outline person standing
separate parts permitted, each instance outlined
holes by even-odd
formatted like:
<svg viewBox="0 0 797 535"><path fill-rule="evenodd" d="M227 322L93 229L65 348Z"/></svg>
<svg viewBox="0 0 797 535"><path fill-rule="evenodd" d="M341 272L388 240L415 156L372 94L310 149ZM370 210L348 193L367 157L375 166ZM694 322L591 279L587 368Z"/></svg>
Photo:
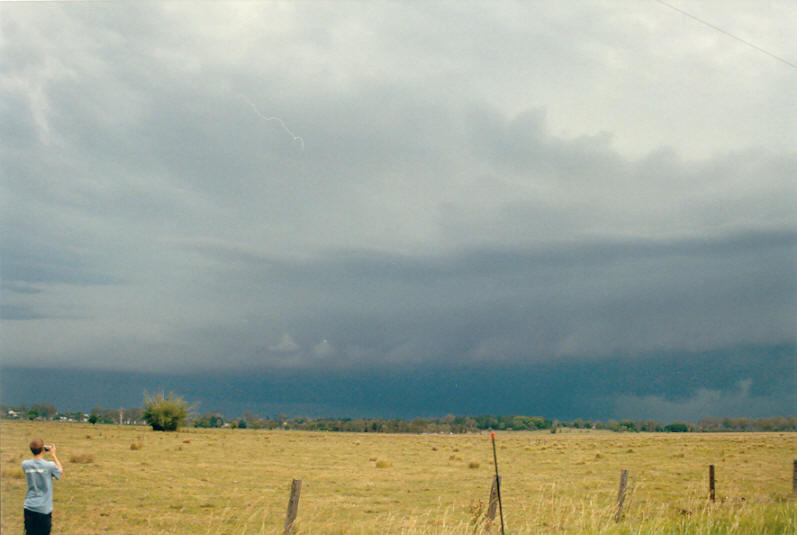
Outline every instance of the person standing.
<svg viewBox="0 0 797 535"><path fill-rule="evenodd" d="M60 479L64 469L57 457L55 445L45 445L42 440L37 438L31 441L29 446L34 458L22 462L22 467L26 477L28 488L24 503L24 522L26 535L49 535L51 530L53 505L53 479ZM53 461L44 460L44 452L50 452Z"/></svg>

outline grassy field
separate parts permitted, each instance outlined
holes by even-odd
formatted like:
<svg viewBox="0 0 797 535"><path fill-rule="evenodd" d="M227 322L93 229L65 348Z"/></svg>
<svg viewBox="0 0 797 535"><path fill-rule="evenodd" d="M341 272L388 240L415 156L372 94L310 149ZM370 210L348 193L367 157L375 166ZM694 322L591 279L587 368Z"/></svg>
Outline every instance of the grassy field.
<svg viewBox="0 0 797 535"><path fill-rule="evenodd" d="M25 481L19 463L30 456L27 444L34 435L56 444L66 474L55 485L54 534L211 534L282 533L292 478L303 480L296 534L447 534L499 532L497 525L485 526L484 517L494 468L489 435L389 435L271 431L187 429L176 433L159 433L140 427L2 421L1 429L2 533L21 533ZM795 434L621 434L594 432L536 433L497 433L498 452L507 533L694 534L797 534L792 487L792 469L797 443ZM614 523L615 504L621 469L630 470L630 492L623 521ZM717 465L717 502L708 502L708 464Z"/></svg>

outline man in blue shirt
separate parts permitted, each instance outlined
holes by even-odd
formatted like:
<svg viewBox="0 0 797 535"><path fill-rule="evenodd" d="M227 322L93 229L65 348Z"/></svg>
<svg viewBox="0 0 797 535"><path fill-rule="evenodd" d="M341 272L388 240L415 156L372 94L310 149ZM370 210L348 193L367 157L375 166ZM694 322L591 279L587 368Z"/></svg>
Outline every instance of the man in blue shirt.
<svg viewBox="0 0 797 535"><path fill-rule="evenodd" d="M22 462L22 467L26 477L28 488L24 503L25 535L49 535L51 530L53 505L53 478L60 479L63 469L56 455L56 445L45 446L41 439L33 439L29 446L34 458ZM53 461L47 461L43 459L45 451L50 451Z"/></svg>

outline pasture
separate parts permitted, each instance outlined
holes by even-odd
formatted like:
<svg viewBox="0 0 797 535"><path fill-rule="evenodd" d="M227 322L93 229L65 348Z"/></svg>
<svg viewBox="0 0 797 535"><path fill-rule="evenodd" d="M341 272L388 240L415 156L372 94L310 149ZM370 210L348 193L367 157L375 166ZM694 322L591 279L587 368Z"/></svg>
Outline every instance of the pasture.
<svg viewBox="0 0 797 535"><path fill-rule="evenodd" d="M484 517L494 469L489 435L395 435L213 429L187 429L174 433L154 432L145 427L5 421L1 423L2 533L21 533L25 482L19 463L30 456L27 444L34 435L55 443L66 474L55 485L54 534L281 534L293 477L303 482L295 534L433 534L500 533L497 523L486 527ZM620 434L590 431L557 433L521 432L496 434L507 533L608 534L768 534L797 532L792 487L792 467L797 451L795 434ZM629 469L629 493L621 523L613 522L621 469ZM708 501L708 464L717 466L717 500Z"/></svg>

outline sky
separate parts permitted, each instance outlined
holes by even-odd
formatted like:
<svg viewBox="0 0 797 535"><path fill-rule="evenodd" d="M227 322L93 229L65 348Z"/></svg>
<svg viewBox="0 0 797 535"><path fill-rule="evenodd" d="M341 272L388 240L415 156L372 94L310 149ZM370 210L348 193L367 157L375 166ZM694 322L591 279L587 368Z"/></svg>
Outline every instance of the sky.
<svg viewBox="0 0 797 535"><path fill-rule="evenodd" d="M489 412L612 417L764 416L795 413L797 306L797 66L796 13L790 2L585 1L579 2L5 3L0 6L0 227L2 398L5 403L49 395L67 404L76 395L114 403L92 374L132 378L125 399L140 399L140 386L182 389L212 408L402 415ZM513 396L494 396L485 385L507 384L515 385ZM61 376L42 392L36 382L49 373Z"/></svg>

